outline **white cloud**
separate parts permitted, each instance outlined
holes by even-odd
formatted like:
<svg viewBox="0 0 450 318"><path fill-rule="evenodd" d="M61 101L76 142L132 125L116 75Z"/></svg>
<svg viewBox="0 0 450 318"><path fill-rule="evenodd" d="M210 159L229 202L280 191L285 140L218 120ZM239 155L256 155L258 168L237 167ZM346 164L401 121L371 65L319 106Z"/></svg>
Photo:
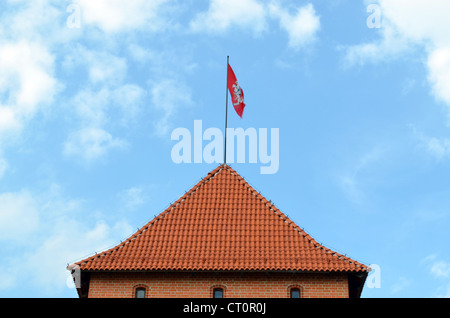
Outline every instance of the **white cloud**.
<svg viewBox="0 0 450 318"><path fill-rule="evenodd" d="M115 89L112 94L113 103L120 110L121 116L120 123L126 126L131 122L135 120L141 112L143 103L147 96L147 92L139 86L132 84L125 84Z"/></svg>
<svg viewBox="0 0 450 318"><path fill-rule="evenodd" d="M8 3L8 9L2 17L2 24L5 29L4 33L10 40L18 39L48 44L57 42L62 43L71 39L70 32L65 26L66 6L69 4L54 0L39 0L35 1L19 0L12 0L8 1L3 1Z"/></svg>
<svg viewBox="0 0 450 318"><path fill-rule="evenodd" d="M130 44L127 49L132 59L140 63L146 63L146 62L154 60L157 54L153 51L140 45L134 44Z"/></svg>
<svg viewBox="0 0 450 318"><path fill-rule="evenodd" d="M412 131L415 138L417 139L419 147L426 150L426 152L434 157L438 160L441 160L450 157L450 139L446 138L429 137L425 135L414 127L412 127Z"/></svg>
<svg viewBox="0 0 450 318"><path fill-rule="evenodd" d="M109 54L100 53L96 53L95 61L90 61L89 78L92 83L97 83L114 82L112 83L120 82L126 74L127 68L126 62L124 58L120 58L113 56Z"/></svg>
<svg viewBox="0 0 450 318"><path fill-rule="evenodd" d="M87 225L73 218L62 217L52 222L49 233L41 238L36 248L31 251L21 259L22 263L19 266L22 272L34 273L29 278L31 284L38 286L51 295L54 295L68 287L66 283L69 273L66 269L67 264L75 260L101 251L118 243L118 239L126 237L131 231L131 226L122 220L111 225L103 221L99 221L92 225Z"/></svg>
<svg viewBox="0 0 450 318"><path fill-rule="evenodd" d="M450 284L448 278L450 278L450 263L439 259L438 255L433 254L423 258L422 262L427 264L430 273L440 284L435 292L435 297L440 298L450 298Z"/></svg>
<svg viewBox="0 0 450 318"><path fill-rule="evenodd" d="M10 265L5 263L4 261L0 266L0 292L2 289L5 290L12 288L17 284L18 269L12 266L8 266Z"/></svg>
<svg viewBox="0 0 450 318"><path fill-rule="evenodd" d="M69 273L66 269L66 265L73 261L103 250L116 244L121 239L130 235L132 228L126 221L120 220L108 223L98 217L93 217L83 201L62 196L59 186L52 185L49 192L41 193L35 193L25 190L18 192L0 193L0 244L8 246L15 242L15 248L4 248L2 251L0 269L0 290L11 290L17 287L23 288L22 294L27 298L27 291L37 288L53 297L67 288L66 282Z"/></svg>
<svg viewBox="0 0 450 318"><path fill-rule="evenodd" d="M110 131L110 127L117 128L118 126L129 127L140 113L146 92L140 86L129 84L125 84L114 88L110 88L106 86L97 91L88 89L80 91L69 104L71 114L73 111L78 119L79 127L70 133L64 144L63 153L68 156L72 156L80 158L87 162L91 162L104 156L111 150L116 149L124 149L127 145L127 141L119 137L114 137Z"/></svg>
<svg viewBox="0 0 450 318"><path fill-rule="evenodd" d="M450 139L439 139L435 137L431 137L426 140L425 145L427 148L428 152L438 159L442 159L446 157L450 156Z"/></svg>
<svg viewBox="0 0 450 318"><path fill-rule="evenodd" d="M395 1L385 0L380 0L379 4L381 8L383 23L390 23L389 28L395 28L396 32L416 43L421 42L428 43L433 46L450 45L450 36L446 30L450 23L448 19L448 13L449 3L445 0L435 0L431 1L425 0L399 0Z"/></svg>
<svg viewBox="0 0 450 318"><path fill-rule="evenodd" d="M358 159L352 163L352 168L347 172L340 175L338 179L339 184L342 190L350 202L357 204L363 203L367 198L367 192L366 194L367 187L370 183L367 178L367 173L370 172L374 165L380 161L385 155L388 149L386 147L378 146L372 147L372 149L365 153Z"/></svg>
<svg viewBox="0 0 450 318"><path fill-rule="evenodd" d="M100 128L83 128L72 133L64 144L64 148L63 151L65 155L70 156L78 157L89 163L103 156L112 149L120 148L118 149L124 148L127 144L125 141L119 138L115 138L108 132Z"/></svg>
<svg viewBox="0 0 450 318"><path fill-rule="evenodd" d="M105 155L110 150L117 147L122 147L124 142L118 139L114 139L110 133L103 128L107 123L107 111L110 106L111 92L107 89L102 89L98 91L84 90L79 92L74 98L71 104L80 122L80 127L70 134L64 144L63 153L67 156L71 156L80 158L87 162L91 162Z"/></svg>
<svg viewBox="0 0 450 318"><path fill-rule="evenodd" d="M432 87L432 91L436 98L450 106L450 97L449 93L450 83L450 33L446 31L450 28L450 22L448 18L449 2L445 0L430 1L426 0L399 0L395 1L379 0L378 4L381 10L382 23L379 40L348 47L346 51L346 61L351 64L383 61L398 57L418 48L422 50L427 57L424 63L430 73L428 78Z"/></svg>
<svg viewBox="0 0 450 318"><path fill-rule="evenodd" d="M6 160L0 157L0 180L3 177L8 167L8 164ZM1 113L0 115L1 117ZM0 124L1 126L1 122Z"/></svg>
<svg viewBox="0 0 450 318"><path fill-rule="evenodd" d="M391 286L391 292L395 294L396 294L404 290L410 286L411 285L411 281L408 278L404 277L399 277L395 283Z"/></svg>
<svg viewBox="0 0 450 318"><path fill-rule="evenodd" d="M385 60L389 58L394 58L399 56L407 51L407 48L411 45L408 40L399 35L391 28L386 26L389 22L385 22L383 28L379 31L382 34L381 39L374 42L358 44L346 48L345 64L352 66L356 64L363 65L369 62L372 63L377 63Z"/></svg>
<svg viewBox="0 0 450 318"><path fill-rule="evenodd" d="M450 46L438 48L432 51L428 58L427 64L429 71L429 80L432 85L433 92L439 99L443 101L450 107ZM450 108L449 111L450 114Z"/></svg>
<svg viewBox="0 0 450 318"><path fill-rule="evenodd" d="M341 188L349 200L354 203L361 203L365 199L365 195L359 180L358 181L357 177L356 173L355 173L347 175L341 176L340 180L339 180Z"/></svg>
<svg viewBox="0 0 450 318"><path fill-rule="evenodd" d="M118 113L119 120L116 122L126 126L128 122L133 120L140 114L142 105L146 96L146 92L139 86L131 84L124 84L113 89L106 87L96 90L87 89L79 91L69 104L70 108L75 112L80 122L82 127L103 127L110 123L113 112Z"/></svg>
<svg viewBox="0 0 450 318"><path fill-rule="evenodd" d="M110 105L111 99L111 90L104 88L97 91L93 91L88 89L80 91L73 99L73 100L70 104L75 111L79 119L83 126L92 127L101 127L106 123L107 119L106 113Z"/></svg>
<svg viewBox="0 0 450 318"><path fill-rule="evenodd" d="M106 114L113 106L117 106L123 111L123 115L127 117L134 115L138 112L138 106L141 102L145 92L142 88L136 85L124 83L124 79L127 72L127 68L125 60L114 56L110 54L105 54L101 52L88 52L83 49L79 52L84 52L81 58L87 69L90 88L81 89L73 98L70 104L75 110L82 122L97 125L106 123ZM81 65L76 61L66 62L66 68L69 69Z"/></svg>
<svg viewBox="0 0 450 318"><path fill-rule="evenodd" d="M272 15L280 20L280 27L286 31L289 37L289 45L291 48L298 49L313 41L320 26L320 20L316 13L312 4L308 4L302 7L297 8L296 13L291 15L288 11L277 4L271 3L269 6L269 10Z"/></svg>
<svg viewBox="0 0 450 318"><path fill-rule="evenodd" d="M432 275L438 278L446 278L450 277L450 263L447 263L443 261L438 261L434 263L433 264L430 271Z"/></svg>
<svg viewBox="0 0 450 318"><path fill-rule="evenodd" d="M208 11L200 13L192 20L190 26L193 31L210 32L223 32L234 26L251 30L256 34L261 33L266 27L266 9L259 1L255 0L211 0Z"/></svg>
<svg viewBox="0 0 450 318"><path fill-rule="evenodd" d="M127 210L133 210L140 206L145 202L145 198L143 189L137 187L133 187L122 191L119 195L119 196L123 204Z"/></svg>
<svg viewBox="0 0 450 318"><path fill-rule="evenodd" d="M22 130L23 126L22 118L21 117L16 109L10 106L0 106L0 147L2 141L7 139L7 136L11 134L16 134Z"/></svg>
<svg viewBox="0 0 450 318"><path fill-rule="evenodd" d="M25 123L29 120L44 106L49 105L60 88L57 79L53 76L54 62L54 56L43 46L36 43L20 41L21 42L11 42L0 44L0 128L0 142L4 133L20 133Z"/></svg>
<svg viewBox="0 0 450 318"><path fill-rule="evenodd" d="M446 31L450 25L447 14L449 5L447 0L436 0L432 1L422 0L399 0L395 1L383 0L378 0L378 5L381 11L381 16L382 22L380 32L380 40L370 43L373 49L377 51L380 59L392 57L412 48L418 45L432 49L450 45L450 35ZM373 51L367 50L368 44L350 47L351 51L360 48L361 58L365 57L364 50L368 53L367 58L372 58Z"/></svg>
<svg viewBox="0 0 450 318"><path fill-rule="evenodd" d="M444 290L443 291L439 293L436 297L439 298L450 298L450 284L447 285L447 286L440 289L440 290Z"/></svg>
<svg viewBox="0 0 450 318"><path fill-rule="evenodd" d="M191 93L189 88L181 82L170 79L164 79L153 84L151 90L151 95L153 107L163 113L155 123L155 133L160 136L166 135L171 127L172 125L171 121L177 110L181 107L191 103Z"/></svg>
<svg viewBox="0 0 450 318"><path fill-rule="evenodd" d="M99 85L117 85L123 82L128 70L128 66L126 58L120 57L102 49L96 50L87 49L86 47L78 45L73 49L65 57L63 64L64 69L69 72L76 74L80 74L85 70L90 84Z"/></svg>
<svg viewBox="0 0 450 318"><path fill-rule="evenodd" d="M82 25L94 25L98 27L103 31L109 33L115 33L139 29L154 30L164 26L164 22L160 15L162 5L168 2L168 0L130 0L126 1L118 0L77 0L76 2L81 6Z"/></svg>
<svg viewBox="0 0 450 318"><path fill-rule="evenodd" d="M51 73L53 69L53 56L48 52L46 48L37 43L21 42L19 43L8 43L0 47L0 63L1 79L0 77L1 88L4 94L8 91L8 98L4 101L9 104L15 104L23 113L32 113L37 104L50 101L55 91L56 80Z"/></svg>
<svg viewBox="0 0 450 318"><path fill-rule="evenodd" d="M0 242L5 243L4 241L24 244L38 228L39 224L38 206L36 201L30 193L23 191L24 192L12 193L0 193Z"/></svg>
<svg viewBox="0 0 450 318"><path fill-rule="evenodd" d="M70 114L74 113L78 123L78 127L70 133L64 145L64 155L82 158L85 162L91 162L105 155L112 149L123 149L127 142L122 138L113 136L111 129L119 126L128 127L137 117L140 113L146 94L145 90L138 85L126 83L126 77L128 70L127 60L107 52L89 50L83 47L77 47L64 62L64 68L69 72L85 70L87 75L86 84L90 87L79 90L69 103L67 109ZM70 122L73 123L73 117L70 117Z"/></svg>
<svg viewBox="0 0 450 318"><path fill-rule="evenodd" d="M0 154L3 154L8 146L15 146L30 122L40 113L46 112L53 107L54 100L63 87L62 83L55 77L55 63L56 57L49 44L56 40L55 36L58 32L59 10L53 6L49 0L34 1L14 0L1 5L9 7L1 12L0 32L1 36L0 43ZM5 160L0 158L0 179L12 163L7 164ZM63 36L59 39L67 39Z"/></svg>
<svg viewBox="0 0 450 318"><path fill-rule="evenodd" d="M277 1L273 1L267 2L255 0L212 0L207 11L199 13L190 23L190 28L192 32L214 33L223 33L234 28L249 31L258 36L269 29L269 23L271 19L275 21L279 22L280 28L287 33L289 40L288 44L290 48L298 50L308 44L315 39L317 33L320 28L320 19L311 3L296 8L292 13Z"/></svg>

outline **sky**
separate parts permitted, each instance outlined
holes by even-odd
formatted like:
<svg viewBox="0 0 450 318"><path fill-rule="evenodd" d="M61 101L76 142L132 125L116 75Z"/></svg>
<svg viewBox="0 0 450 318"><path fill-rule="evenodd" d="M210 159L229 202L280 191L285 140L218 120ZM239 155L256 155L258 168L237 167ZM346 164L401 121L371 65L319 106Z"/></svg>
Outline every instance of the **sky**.
<svg viewBox="0 0 450 318"><path fill-rule="evenodd" d="M278 129L279 167L270 174L261 173L264 160L229 163L244 178L319 243L374 268L361 295L366 298L450 297L450 19L450 4L445 0L356 1L352 0L150 0L66 0L4 0L0 2L0 297L42 297L69 298L78 297L65 266L117 245L164 210L222 162L175 162L171 154L176 144L171 133L179 127L190 132L194 140L194 121L201 121L203 132L208 128L224 129L225 115L227 56L244 93L246 108L241 119L228 104L228 128Z"/></svg>

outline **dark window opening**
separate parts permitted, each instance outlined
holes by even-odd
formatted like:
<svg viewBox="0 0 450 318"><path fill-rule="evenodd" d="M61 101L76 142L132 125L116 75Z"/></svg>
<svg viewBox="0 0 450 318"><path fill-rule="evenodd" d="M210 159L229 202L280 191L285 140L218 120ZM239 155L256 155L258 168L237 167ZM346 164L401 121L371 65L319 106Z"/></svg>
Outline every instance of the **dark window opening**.
<svg viewBox="0 0 450 318"><path fill-rule="evenodd" d="M290 291L290 298L300 298L300 289L298 288L291 288Z"/></svg>
<svg viewBox="0 0 450 318"><path fill-rule="evenodd" d="M213 298L223 298L223 289L221 288L214 288L213 291Z"/></svg>
<svg viewBox="0 0 450 318"><path fill-rule="evenodd" d="M142 288L136 288L135 293L135 297L138 298L146 298L146 289L141 287Z"/></svg>

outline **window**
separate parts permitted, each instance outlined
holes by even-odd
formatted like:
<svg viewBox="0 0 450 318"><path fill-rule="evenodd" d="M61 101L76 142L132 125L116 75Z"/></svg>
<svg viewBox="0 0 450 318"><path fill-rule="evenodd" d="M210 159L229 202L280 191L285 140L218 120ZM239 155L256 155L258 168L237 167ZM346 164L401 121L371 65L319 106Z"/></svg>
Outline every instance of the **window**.
<svg viewBox="0 0 450 318"><path fill-rule="evenodd" d="M290 298L300 298L300 289L298 288L291 288L290 291Z"/></svg>
<svg viewBox="0 0 450 318"><path fill-rule="evenodd" d="M223 288L214 288L213 291L213 298L223 298Z"/></svg>
<svg viewBox="0 0 450 318"><path fill-rule="evenodd" d="M146 289L142 287L140 287L135 289L135 297L138 298L145 298L146 296Z"/></svg>

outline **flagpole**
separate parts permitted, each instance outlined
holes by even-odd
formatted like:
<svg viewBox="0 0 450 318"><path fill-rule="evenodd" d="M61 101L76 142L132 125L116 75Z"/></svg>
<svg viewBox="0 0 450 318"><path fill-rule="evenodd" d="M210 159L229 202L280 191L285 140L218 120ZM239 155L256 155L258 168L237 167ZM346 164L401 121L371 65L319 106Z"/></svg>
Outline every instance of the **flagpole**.
<svg viewBox="0 0 450 318"><path fill-rule="evenodd" d="M228 104L228 79L229 73L228 75L229 63L229 56L227 56L227 71L226 90L226 105L225 124L225 132L224 151L224 164L226 164L226 155L227 137L227 122Z"/></svg>

